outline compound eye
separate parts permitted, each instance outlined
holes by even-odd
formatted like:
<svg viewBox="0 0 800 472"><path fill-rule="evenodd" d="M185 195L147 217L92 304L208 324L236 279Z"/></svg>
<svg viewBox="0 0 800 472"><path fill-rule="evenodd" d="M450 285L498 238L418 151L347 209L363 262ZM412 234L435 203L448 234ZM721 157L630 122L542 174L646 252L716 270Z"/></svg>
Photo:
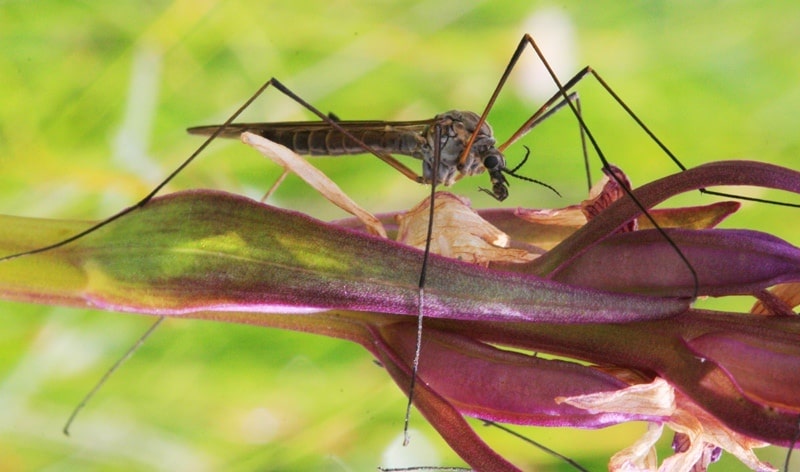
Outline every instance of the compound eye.
<svg viewBox="0 0 800 472"><path fill-rule="evenodd" d="M492 155L488 155L484 160L483 163L484 167L488 170L493 170L497 168L499 164L499 160L496 156Z"/></svg>

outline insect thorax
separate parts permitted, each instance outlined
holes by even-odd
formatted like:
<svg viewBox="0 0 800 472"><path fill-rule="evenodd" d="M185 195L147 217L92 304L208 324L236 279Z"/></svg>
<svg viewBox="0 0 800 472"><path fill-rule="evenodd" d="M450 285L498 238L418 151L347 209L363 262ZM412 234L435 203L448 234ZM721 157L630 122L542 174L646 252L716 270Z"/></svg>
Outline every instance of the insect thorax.
<svg viewBox="0 0 800 472"><path fill-rule="evenodd" d="M452 110L435 116L436 125L429 127L425 134L427 144L423 157L423 176L428 183L432 180L434 152L435 126L439 126L440 134L440 159L438 177L438 183L451 186L455 181L458 174L469 176L482 173L486 170L483 161L484 157L490 154L501 159L498 165L504 168L504 161L501 154L494 148L495 142L491 127L484 121L477 136L463 165L459 169L458 161L479 120L479 115L469 111Z"/></svg>

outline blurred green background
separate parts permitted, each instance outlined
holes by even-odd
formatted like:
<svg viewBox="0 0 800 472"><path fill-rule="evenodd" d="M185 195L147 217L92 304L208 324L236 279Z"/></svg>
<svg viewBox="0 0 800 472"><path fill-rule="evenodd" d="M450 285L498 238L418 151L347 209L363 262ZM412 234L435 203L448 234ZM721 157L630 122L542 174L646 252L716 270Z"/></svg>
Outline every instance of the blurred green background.
<svg viewBox="0 0 800 472"><path fill-rule="evenodd" d="M325 111L347 119L421 119L452 108L482 109L523 32L533 34L565 80L586 64L592 64L688 166L724 158L753 158L798 168L797 111L800 107L800 5L795 2L616 2L416 1L230 1L64 2L46 1L0 3L0 211L10 214L84 219L105 217L138 200L201 142L183 132L187 126L219 122L272 75ZM2 303L0 309L0 463L2 470L371 470L380 465L461 465L420 416L414 413L412 448L397 450L405 404L401 393L361 348L343 342L288 332L176 319L167 321L108 383L75 422L70 439L60 433L67 416L93 384L154 320L146 317ZM557 207L578 201L586 194L576 125L569 113L560 113L523 140L534 152L522 172L557 187L565 196L560 200L541 187L514 180L506 206ZM579 88L587 121L610 160L623 167L637 184L674 171L674 166L645 138L591 78ZM370 156L314 160L359 203L376 212L407 208L428 192ZM168 190L210 186L259 197L280 171L241 144L220 142L177 179ZM519 429L594 471L644 431L643 424L598 431ZM489 117L499 139L511 134L543 99L529 90L540 73L519 69ZM729 225L769 230L796 243L796 215L791 210L748 205ZM571 470L567 465L497 431L484 429L488 441L518 464L535 470ZM292 177L275 197L278 204L328 219L344 216ZM245 114L248 120L308 119L300 107L272 90ZM481 175L453 187L480 208L497 204L475 190L489 180ZM728 456L712 470L745 470ZM780 465L784 451L767 449L760 456ZM525 153L518 144L507 152L514 164ZM680 201L695 204L713 201L695 194ZM668 452L670 438L664 439L661 454Z"/></svg>

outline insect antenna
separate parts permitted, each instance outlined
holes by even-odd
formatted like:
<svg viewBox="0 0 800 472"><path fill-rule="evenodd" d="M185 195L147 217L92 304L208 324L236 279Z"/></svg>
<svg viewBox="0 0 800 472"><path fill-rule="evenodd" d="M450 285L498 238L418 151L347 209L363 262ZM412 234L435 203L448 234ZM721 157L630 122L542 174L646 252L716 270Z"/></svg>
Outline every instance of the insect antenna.
<svg viewBox="0 0 800 472"><path fill-rule="evenodd" d="M520 163L516 165L513 169L510 170L506 169L502 169L502 171L508 174L516 177L515 172L519 170L527 161L529 157L530 153L530 150L528 146L522 146L524 147L526 151L525 155Z"/></svg>
<svg viewBox="0 0 800 472"><path fill-rule="evenodd" d="M516 173L527 161L530 154L530 149L526 146L522 146L525 148L526 152L521 162L512 169L501 169L502 172L508 175L521 180L537 184L549 189L557 195L557 196L562 197L561 193L557 189L550 185L544 182L526 176L520 175Z"/></svg>

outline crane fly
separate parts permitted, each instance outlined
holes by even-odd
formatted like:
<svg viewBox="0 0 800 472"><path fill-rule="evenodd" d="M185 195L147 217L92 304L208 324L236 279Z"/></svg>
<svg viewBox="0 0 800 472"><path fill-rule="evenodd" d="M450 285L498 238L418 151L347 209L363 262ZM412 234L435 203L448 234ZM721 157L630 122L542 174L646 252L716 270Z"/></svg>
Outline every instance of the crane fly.
<svg viewBox="0 0 800 472"><path fill-rule="evenodd" d="M407 121L341 121L329 115L330 121L311 121L260 123L232 123L222 129L221 125L198 126L187 129L190 134L210 135L220 130L218 137L237 138L244 132L250 132L280 144L301 155L320 156L335 156L361 154L370 151L412 180L424 184L434 183L449 186L462 178L488 172L493 190L480 189L500 201L508 198L508 182L504 174L545 186L558 194L554 188L543 182L516 174L518 167L508 170L504 154L497 148L492 129L487 122L480 122L480 115L470 111L451 110L427 120ZM394 158L393 153L412 157L422 160L422 175L418 175ZM437 131L439 135L437 171L434 171L437 147L435 142ZM562 106L557 106L535 123L541 122ZM470 147L470 138L474 135L474 139Z"/></svg>
<svg viewBox="0 0 800 472"><path fill-rule="evenodd" d="M44 247L0 257L0 261L51 250L68 244L144 206L199 155L216 137L237 137L243 132L248 131L288 147L300 154L333 156L372 153L413 181L431 185L432 195L437 184L451 185L462 178L488 172L492 190L481 189L501 201L509 196L507 175L542 185L554 191L554 187L516 173L521 164L511 169L507 168L504 152L507 147L562 107L568 106L577 119L582 138L587 137L606 170L611 168L581 115L577 94L569 91L586 76L593 76L608 93L681 170L687 169L646 126L593 69L586 67L562 85L532 37L526 34L520 41L482 114L465 111L451 110L426 120L410 121L343 121L321 112L274 78L267 81L232 115L223 124L188 128L191 134L209 135L206 140L179 166L139 202L74 235ZM499 146L486 119L515 64L529 45L546 67L558 91L547 101L505 142ZM321 121L259 123L234 123L240 114L270 86L315 114ZM422 261L419 283L419 329L409 399L410 405L417 368L424 310L423 298L428 251L426 247ZM422 174L418 174L394 158L392 154L409 156L422 161ZM690 271L694 271L677 246L672 243L676 253L682 258ZM641 207L643 214L649 217L647 209ZM665 239L671 241L668 235L662 232ZM628 186L620 185L628 193ZM429 225L428 244L431 239ZM74 413L84 405L84 400Z"/></svg>

